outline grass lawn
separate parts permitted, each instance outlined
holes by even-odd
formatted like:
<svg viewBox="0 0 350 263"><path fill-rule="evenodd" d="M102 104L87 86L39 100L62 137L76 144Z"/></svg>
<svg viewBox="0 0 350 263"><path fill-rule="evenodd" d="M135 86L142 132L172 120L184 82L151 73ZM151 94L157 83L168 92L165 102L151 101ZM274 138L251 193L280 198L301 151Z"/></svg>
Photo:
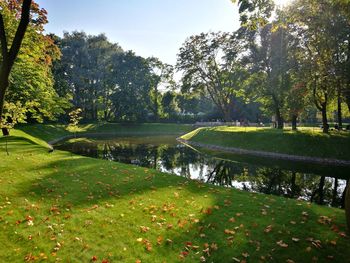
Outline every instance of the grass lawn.
<svg viewBox="0 0 350 263"><path fill-rule="evenodd" d="M179 177L161 173L154 170L79 156L66 152L58 151L48 154L46 142L22 131L14 131L14 136L9 138L9 157L4 150L4 138L0 138L0 261L7 262L40 261L83 262L204 262L263 262L267 261L278 262L350 262L350 245L349 238L346 234L344 211L279 197L246 192L204 184ZM43 138L47 139L51 137L47 133Z"/></svg>
<svg viewBox="0 0 350 263"><path fill-rule="evenodd" d="M140 134L168 134L181 135L189 132L193 130L192 125L182 124L165 124L155 123L133 124L106 123L104 124L81 124L76 130L77 134L90 133L106 133L126 135L133 134L135 135ZM17 135L15 133L19 130L23 131L35 137L39 137L44 140L49 141L65 136L74 134L74 130L71 129L64 125L55 124L51 125L45 124L46 125L38 124L33 125L25 125L19 126L17 130L11 131L11 134Z"/></svg>
<svg viewBox="0 0 350 263"><path fill-rule="evenodd" d="M350 160L350 132L338 132L334 131L329 134L323 134L320 129L304 128L297 131L270 129L272 128L233 127L221 126L223 127L205 128L200 128L181 137L187 140L206 144L210 144L228 147L233 147L254 150L282 153L296 155L316 157L327 158L333 158L346 160Z"/></svg>

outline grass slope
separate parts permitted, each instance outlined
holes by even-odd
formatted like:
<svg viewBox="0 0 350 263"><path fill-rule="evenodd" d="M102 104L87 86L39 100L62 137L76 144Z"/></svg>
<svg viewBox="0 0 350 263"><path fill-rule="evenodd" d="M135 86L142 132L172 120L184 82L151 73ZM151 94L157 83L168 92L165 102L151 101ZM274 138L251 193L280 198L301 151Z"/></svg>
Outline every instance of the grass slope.
<svg viewBox="0 0 350 263"><path fill-rule="evenodd" d="M85 262L157 262L201 262L233 262L246 260L250 262L268 261L277 262L328 262L330 258L335 262L349 262L350 254L350 240L345 234L345 224L344 211L273 196L245 192L208 185L161 173L154 170L73 155L66 152L58 151L48 154L47 149L40 141L22 132L21 137L11 137L9 145L10 157L3 150L4 140L0 137L0 259L4 262L40 261Z"/></svg>
<svg viewBox="0 0 350 263"><path fill-rule="evenodd" d="M121 135L130 134L172 134L179 135L190 132L193 129L191 125L181 124L167 124L155 123L133 124L104 123L106 124L81 124L76 130L77 134L92 133L100 133L123 134ZM39 137L45 141L49 141L65 136L74 134L74 130L71 129L64 125L56 124L52 125L44 124L36 124L34 125L23 125L18 127L17 130L20 130L35 137ZM11 132L11 134L16 134L16 130Z"/></svg>
<svg viewBox="0 0 350 263"><path fill-rule="evenodd" d="M212 128L200 128L185 135L181 138L191 141L228 147L233 147L247 149L289 154L296 155L316 157L327 158L333 158L346 160L350 160L350 132L333 132L329 134L324 134L319 130L315 130L311 128L305 128L295 132L290 130L281 130L266 128L253 128L231 127L223 126Z"/></svg>

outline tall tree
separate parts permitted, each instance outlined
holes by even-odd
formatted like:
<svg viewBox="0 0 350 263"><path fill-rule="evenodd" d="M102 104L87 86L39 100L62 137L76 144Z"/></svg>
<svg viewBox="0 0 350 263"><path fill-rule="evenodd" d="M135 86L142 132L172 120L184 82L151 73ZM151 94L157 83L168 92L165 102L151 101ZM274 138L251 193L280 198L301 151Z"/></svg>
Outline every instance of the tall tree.
<svg viewBox="0 0 350 263"><path fill-rule="evenodd" d="M231 121L232 102L232 98L241 92L242 85L246 76L244 67L240 63L240 48L239 41L236 34L231 35L227 33L203 33L199 35L192 36L183 44L178 55L177 69L183 73L183 91L189 92L200 91L205 92L211 99L221 112L225 121Z"/></svg>
<svg viewBox="0 0 350 263"><path fill-rule="evenodd" d="M150 94L152 102L150 108L153 113L155 122L159 120L159 115L160 97L161 99L160 93L160 89L166 90L170 89L174 87L173 72L173 68L170 64L162 63L158 58L152 57L147 59L150 68L151 78L151 83L152 89Z"/></svg>
<svg viewBox="0 0 350 263"><path fill-rule="evenodd" d="M230 0L234 3L238 3L240 17L241 25L255 30L260 27L265 26L268 22L269 18L270 18L275 5L273 0Z"/></svg>
<svg viewBox="0 0 350 263"><path fill-rule="evenodd" d="M8 45L10 42L5 27L4 19L2 13L0 13L0 35L1 51L2 59L0 69L0 123L1 123L4 104L5 99L5 95L9 86L9 77L16 58L20 49L27 27L30 21L30 9L32 0L23 0L21 11L21 15L19 23L14 37L11 45L9 49ZM3 130L4 135L8 133L5 128Z"/></svg>

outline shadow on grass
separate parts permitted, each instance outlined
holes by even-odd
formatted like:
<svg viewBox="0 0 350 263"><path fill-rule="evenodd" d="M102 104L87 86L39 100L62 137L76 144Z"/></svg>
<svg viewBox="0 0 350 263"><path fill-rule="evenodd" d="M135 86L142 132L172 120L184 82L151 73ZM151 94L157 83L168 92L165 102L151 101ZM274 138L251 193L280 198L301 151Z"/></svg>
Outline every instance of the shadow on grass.
<svg viewBox="0 0 350 263"><path fill-rule="evenodd" d="M210 262L231 262L237 259L244 260L246 256L251 262L266 261L285 262L289 259L299 262L311 262L314 257L318 257L319 261L325 261L328 256L336 256L338 262L346 262L349 258L350 246L348 240L339 238L337 233L330 231L330 225L316 223L320 215L329 216L339 226L341 211L336 209L328 209L302 202L261 194L249 193L212 186L143 168L76 156L72 157L65 153L57 152L54 160L45 166L36 166L35 171L42 176L17 187L24 190L19 194L24 197L30 196L38 200L45 200L62 208L70 208L79 210L94 209L112 201L117 206L123 202L129 203L130 211L136 206L135 214L142 217L133 219L136 226L135 233L129 234L136 246L142 246L146 244L136 242L136 237L141 236L153 244L152 252L136 252L135 257L141 258L143 262L160 262L165 261L176 262L181 258L187 262L199 262L202 255ZM139 233L139 225L149 225L152 229L148 233ZM322 241L322 249L314 247L311 241L305 238ZM139 208L132 201L142 197L145 207ZM159 221L151 221L154 215L158 218L165 218L166 225ZM170 204L167 208L174 206L173 213L164 209L164 203ZM160 235L165 239L158 246L156 239ZM335 239L338 243L337 247L326 242ZM153 209L153 202L159 208L163 205L163 209ZM300 238L299 242L293 242L291 238ZM158 227L159 234L151 231ZM99 237L94 241L98 242Z"/></svg>

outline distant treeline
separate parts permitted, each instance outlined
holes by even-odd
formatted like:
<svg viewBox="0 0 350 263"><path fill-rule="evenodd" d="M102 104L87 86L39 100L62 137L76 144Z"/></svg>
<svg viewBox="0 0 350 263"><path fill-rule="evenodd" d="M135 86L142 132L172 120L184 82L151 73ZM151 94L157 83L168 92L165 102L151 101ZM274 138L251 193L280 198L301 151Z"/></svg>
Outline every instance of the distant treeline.
<svg viewBox="0 0 350 263"><path fill-rule="evenodd" d="M283 128L284 122L292 122L294 129L298 121L311 122L322 120L323 129L327 133L329 120L336 121L341 128L344 118L349 118L350 98L350 5L340 0L305 1L297 0L282 9L275 9L269 1L263 1L249 9L240 2L241 26L236 32L213 32L190 36L179 49L176 65L169 65L153 57L145 58L123 49L118 44L110 42L104 34L93 36L80 32L64 33L63 37L44 34L44 26L47 22L46 12L37 6L33 12L33 20L28 29L19 55L10 77L10 87L5 100L4 120L13 122L54 120L67 121L69 112L78 108L82 109L83 121L96 121L141 122L176 121L187 122L221 120L227 121L276 122L276 127ZM0 2L1 10L9 34L13 34L18 20L18 10L8 0ZM173 78L176 72L181 79Z"/></svg>

